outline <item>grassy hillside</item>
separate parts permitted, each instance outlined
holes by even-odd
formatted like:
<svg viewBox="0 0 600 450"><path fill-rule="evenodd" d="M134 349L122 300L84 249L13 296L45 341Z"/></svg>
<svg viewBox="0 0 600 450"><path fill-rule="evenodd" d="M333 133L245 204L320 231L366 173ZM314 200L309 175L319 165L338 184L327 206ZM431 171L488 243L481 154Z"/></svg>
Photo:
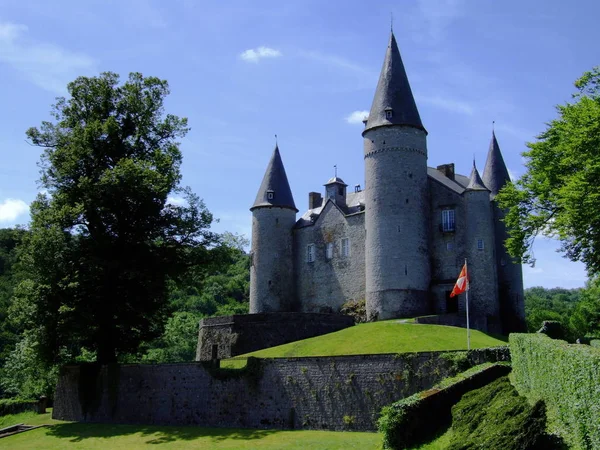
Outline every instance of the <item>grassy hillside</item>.
<svg viewBox="0 0 600 450"><path fill-rule="evenodd" d="M5 426L17 423L38 424L44 423L52 425L1 439L0 447L13 450L26 449L46 450L79 449L126 449L130 450L151 448L159 443L161 449L258 449L326 449L380 449L380 435L376 433L313 431L293 431L238 429L224 429L193 427L179 427L132 425L110 425L61 422L52 420L48 414L41 415L25 414L3 417Z"/></svg>
<svg viewBox="0 0 600 450"><path fill-rule="evenodd" d="M463 328L445 326L408 323L396 320L360 324L340 331L254 352L242 356L271 357L328 356L337 355L348 355L382 353L395 353L450 350L467 350L467 330ZM480 348L500 346L506 345L506 341L475 330L471 330L471 348Z"/></svg>

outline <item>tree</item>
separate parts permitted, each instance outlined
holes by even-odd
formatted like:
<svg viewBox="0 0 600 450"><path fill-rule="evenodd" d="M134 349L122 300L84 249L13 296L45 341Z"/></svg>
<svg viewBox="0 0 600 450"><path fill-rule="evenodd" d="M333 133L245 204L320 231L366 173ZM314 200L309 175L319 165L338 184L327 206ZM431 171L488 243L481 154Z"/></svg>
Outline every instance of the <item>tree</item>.
<svg viewBox="0 0 600 450"><path fill-rule="evenodd" d="M80 77L68 85L69 98L58 98L52 110L53 122L42 122L41 127L28 129L27 135L32 144L44 148L41 163L41 187L45 189L32 204L30 231L24 241L22 260L30 275L21 288L15 301L20 305L31 304L33 311L25 318L43 357L55 362L60 354L72 359L83 348L96 353L98 362L104 364L116 361L118 355L135 352L141 342L149 341L160 335L169 311L167 299L169 282L182 276L192 265L208 265L215 260L210 248L219 242L218 236L208 230L213 218L203 203L191 190L180 186L182 157L177 140L188 132L187 119L164 113L163 102L169 91L167 81L133 72L122 86L116 73L104 73L97 77ZM181 195L186 203L169 202L169 195Z"/></svg>
<svg viewBox="0 0 600 450"><path fill-rule="evenodd" d="M589 274L600 274L600 67L596 67L575 82L578 92L573 95L574 102L557 106L558 117L550 122L546 130L539 135L536 142L528 143L529 150L524 153L527 171L515 184L508 184L497 197L501 207L508 209L505 221L509 230L509 237L506 243L509 253L514 257L522 258L524 262L535 263L535 258L532 249L534 238L539 234L559 239L562 250L571 260L584 262Z"/></svg>

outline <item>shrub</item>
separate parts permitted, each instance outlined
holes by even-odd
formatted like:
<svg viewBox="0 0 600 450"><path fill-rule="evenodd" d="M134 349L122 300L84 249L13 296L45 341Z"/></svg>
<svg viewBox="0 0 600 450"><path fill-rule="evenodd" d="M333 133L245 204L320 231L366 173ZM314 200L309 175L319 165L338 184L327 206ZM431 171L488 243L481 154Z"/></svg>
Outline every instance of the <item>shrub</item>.
<svg viewBox="0 0 600 450"><path fill-rule="evenodd" d="M509 341L512 358L514 384L519 392L534 401L540 399L545 401L548 411L549 429L563 437L572 448L593 449L600 448L600 373L600 349L585 345L570 345L563 341L553 340L542 334L511 334Z"/></svg>
<svg viewBox="0 0 600 450"><path fill-rule="evenodd" d="M410 448L430 440L451 423L451 407L459 401L464 393L470 390L478 388L501 376L506 375L511 369L505 365L492 365L487 364L472 369L450 380L445 380L439 385L434 388L411 396L383 408L378 423L379 431L383 434L384 448L399 449Z"/></svg>
<svg viewBox="0 0 600 450"><path fill-rule="evenodd" d="M11 414L16 414L27 411L38 411L38 407L39 403L37 400L27 400L16 398L10 399L0 399L0 416Z"/></svg>
<svg viewBox="0 0 600 450"><path fill-rule="evenodd" d="M454 450L476 448L511 450L533 449L548 450L553 447L549 444L545 431L546 425L545 407L543 402L539 401L531 406L525 397L520 397L517 392L505 376L479 389L466 393L462 398L452 409L452 431L450 443L447 449Z"/></svg>
<svg viewBox="0 0 600 450"><path fill-rule="evenodd" d="M350 300L342 305L340 312L343 314L348 315L354 318L355 323L363 323L367 322L366 304L365 300Z"/></svg>

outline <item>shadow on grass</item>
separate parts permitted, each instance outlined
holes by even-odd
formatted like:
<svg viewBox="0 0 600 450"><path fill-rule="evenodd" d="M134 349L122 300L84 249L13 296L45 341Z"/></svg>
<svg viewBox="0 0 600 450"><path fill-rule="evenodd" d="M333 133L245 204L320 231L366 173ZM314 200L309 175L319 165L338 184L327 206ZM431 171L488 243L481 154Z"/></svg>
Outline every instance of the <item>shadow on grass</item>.
<svg viewBox="0 0 600 450"><path fill-rule="evenodd" d="M50 426L47 435L63 439L67 439L71 442L79 442L89 438L101 438L120 437L136 434L149 439L146 444L161 444L181 440L193 440L201 438L209 438L213 442L219 442L229 440L247 440L262 439L281 430L266 430L223 428L207 428L192 426L179 427L175 426L122 425L91 423L70 423Z"/></svg>

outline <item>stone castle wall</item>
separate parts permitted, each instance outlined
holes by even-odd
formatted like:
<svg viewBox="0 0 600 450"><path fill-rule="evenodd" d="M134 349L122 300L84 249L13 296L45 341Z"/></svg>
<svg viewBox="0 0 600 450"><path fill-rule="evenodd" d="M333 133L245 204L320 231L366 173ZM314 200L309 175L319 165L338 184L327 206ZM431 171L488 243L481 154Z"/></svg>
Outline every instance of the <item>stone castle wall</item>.
<svg viewBox="0 0 600 450"><path fill-rule="evenodd" d="M331 201L325 207L315 224L294 230L295 256L296 295L300 310L306 312L338 312L343 304L350 300L365 300L365 238L364 213L357 213L346 217ZM349 239L350 251L349 256L341 256L341 240L345 238ZM315 261L307 262L307 248L309 244L315 244ZM333 243L333 257L328 259L326 253L327 243Z"/></svg>
<svg viewBox="0 0 600 450"><path fill-rule="evenodd" d="M353 317L339 314L293 313L272 313L236 315L201 319L200 324L196 361L204 361L213 359L213 350L217 359L224 359L266 348L341 330L354 325Z"/></svg>
<svg viewBox="0 0 600 450"><path fill-rule="evenodd" d="M488 361L506 360L510 357L507 348L463 352L430 352L395 355L342 356L338 357L249 360L249 367L242 372L211 368L210 363L103 366L67 366L62 369L56 391L53 415L54 419L88 422L166 425L195 425L211 427L279 428L284 429L375 430L376 422L382 407L402 398L431 387L446 377L454 375L468 366Z"/></svg>

